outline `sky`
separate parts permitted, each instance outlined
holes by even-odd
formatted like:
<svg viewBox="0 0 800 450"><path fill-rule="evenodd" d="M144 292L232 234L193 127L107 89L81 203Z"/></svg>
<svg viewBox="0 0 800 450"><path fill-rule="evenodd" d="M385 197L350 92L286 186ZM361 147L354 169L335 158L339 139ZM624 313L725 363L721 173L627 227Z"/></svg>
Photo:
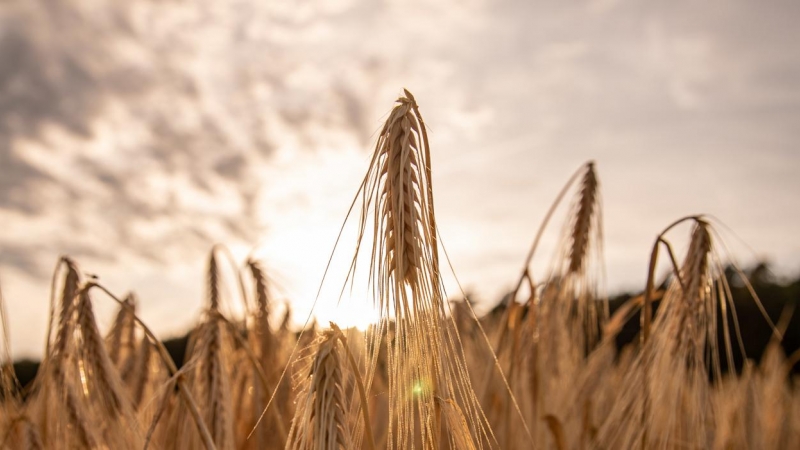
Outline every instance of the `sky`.
<svg viewBox="0 0 800 450"><path fill-rule="evenodd" d="M10 0L0 6L0 244L0 285L5 299L14 357L37 356L44 346L51 273L60 254L67 254L116 293L137 292L142 318L162 337L179 335L199 319L204 301L204 270L213 244L226 244L240 263L250 254L262 260L274 282L276 303L291 299L296 323L305 321L347 210L367 169L376 134L403 87L414 93L429 129L438 227L458 280L488 307L514 283L539 223L566 180L586 161L596 160L603 204L606 285L609 292L642 289L652 242L661 229L679 217L700 213L712 214L733 255L743 264L766 258L784 276L800 274L800 176L800 26L800 3L793 1L651 1L403 0L210 1ZM345 232L317 308L318 318L353 325L369 316L369 292L363 279L345 303L336 308L335 294L345 281L344 264L352 255L354 240ZM552 255L561 213L533 265L544 271ZM95 304L103 321L113 313L113 305L98 298ZM673 236L676 249L685 247L686 229ZM450 274L447 293L459 292Z"/></svg>

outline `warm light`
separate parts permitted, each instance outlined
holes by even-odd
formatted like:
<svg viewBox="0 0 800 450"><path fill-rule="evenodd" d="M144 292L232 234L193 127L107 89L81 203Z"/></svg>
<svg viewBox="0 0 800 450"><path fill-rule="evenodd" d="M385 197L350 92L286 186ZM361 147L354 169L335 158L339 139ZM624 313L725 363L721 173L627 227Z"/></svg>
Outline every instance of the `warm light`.
<svg viewBox="0 0 800 450"><path fill-rule="evenodd" d="M378 312L375 308L371 299L353 296L348 298L343 298L339 304L332 302L328 305L322 305L315 313L319 324L325 326L330 322L334 322L342 329L354 327L361 331L366 331L370 326L379 322L380 318Z"/></svg>
<svg viewBox="0 0 800 450"><path fill-rule="evenodd" d="M370 262L366 241L358 260L356 277L352 285L347 279L356 245L358 217L355 212L348 221L332 259L321 291L320 284L345 216L368 163L368 156L354 144L352 148L336 152L323 152L311 155L300 151L287 150L276 152L274 165L265 176L274 182L275 187L260 199L259 212L270 225L253 256L263 261L278 293L277 298L289 300L292 310L293 324L301 328L308 318L325 328L332 321L343 329L353 327L364 330L379 320L367 274ZM300 197L292 196L293 192L304 192Z"/></svg>

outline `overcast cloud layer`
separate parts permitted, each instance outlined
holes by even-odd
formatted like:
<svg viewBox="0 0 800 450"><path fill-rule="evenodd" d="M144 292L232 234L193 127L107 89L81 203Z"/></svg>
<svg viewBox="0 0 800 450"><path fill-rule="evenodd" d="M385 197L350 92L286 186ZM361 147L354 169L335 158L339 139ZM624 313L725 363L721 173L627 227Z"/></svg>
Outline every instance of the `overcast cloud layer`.
<svg viewBox="0 0 800 450"><path fill-rule="evenodd" d="M611 290L642 285L650 246L659 229L682 215L704 212L717 216L756 252L730 239L740 259L770 258L784 274L800 269L800 207L800 148L800 3L793 1L622 2L436 1L186 1L4 1L0 11L0 275L10 317L15 354L34 355L43 347L49 277L58 255L69 254L116 291L137 290L142 298L142 315L161 334L180 333L198 317L202 300L203 266L212 243L227 243L239 258L256 246L287 297L298 299L298 316L303 316L316 289L342 219L366 169L375 133L403 86L413 91L430 128L439 227L461 282L492 301L511 284L539 221L566 178L584 161L596 159L603 189L608 284Z"/></svg>

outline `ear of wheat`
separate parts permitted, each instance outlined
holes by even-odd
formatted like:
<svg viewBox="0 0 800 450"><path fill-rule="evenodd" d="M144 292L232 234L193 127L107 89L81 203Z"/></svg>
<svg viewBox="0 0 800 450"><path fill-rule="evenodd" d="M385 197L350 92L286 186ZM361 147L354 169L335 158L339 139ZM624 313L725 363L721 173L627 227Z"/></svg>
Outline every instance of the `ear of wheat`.
<svg viewBox="0 0 800 450"><path fill-rule="evenodd" d="M581 183L580 192L576 208L573 219L573 223L571 235L571 244L569 250L569 264L568 271L571 273L577 273L584 269L593 221L597 210L598 192L598 183L594 167L594 163L591 162L586 165L585 173Z"/></svg>
<svg viewBox="0 0 800 450"><path fill-rule="evenodd" d="M270 325L270 302L267 277L260 263L250 259L247 264L255 284L255 299L256 297L255 309L252 314L253 318L253 322L252 345L261 362L264 367L269 367L280 362L281 359L277 353L279 349L277 339Z"/></svg>
<svg viewBox="0 0 800 450"><path fill-rule="evenodd" d="M679 445L706 446L712 409L711 388L707 367L713 367L712 361L716 352L716 317L714 301L726 301L715 287L715 283L722 282L711 261L713 253L712 242L708 223L700 218L692 218L695 224L686 256L683 263L663 297L648 340L628 371L624 384L631 388L620 395L600 433L600 445L642 446L646 447ZM630 420L630 411L635 411L640 421Z"/></svg>
<svg viewBox="0 0 800 450"><path fill-rule="evenodd" d="M44 444L50 446L66 444L77 448L94 448L101 442L100 438L91 426L92 417L80 394L84 391L76 385L81 376L76 372L77 361L73 342L77 327L76 316L76 305L81 280L77 266L70 258L61 258L59 264L66 268L58 309L55 340L50 344L48 331L47 353L34 382L34 392L28 406L41 431L41 437ZM55 312L55 302L51 306L51 323Z"/></svg>
<svg viewBox="0 0 800 450"><path fill-rule="evenodd" d="M189 381L193 394L196 399L206 425L217 448L228 450L235 448L231 399L232 387L227 356L232 353L232 345L223 326L219 309L220 301L219 270L215 253L213 249L208 261L207 290L208 308L202 323L192 332L186 358L195 366L190 374ZM179 410L179 432L185 436L186 441L175 443L179 446L201 446L200 437L195 431L189 411L184 407Z"/></svg>
<svg viewBox="0 0 800 450"><path fill-rule="evenodd" d="M241 371L245 377L240 381L247 390L242 392L245 398L238 400L242 412L237 427L247 431L239 434L247 438L241 443L240 448L264 449L269 448L283 448L292 411L291 392L287 380L280 380L280 372L273 369L289 363L282 347L283 338L289 333L284 327L274 331L270 324L271 302L268 279L262 264L257 261L250 259L245 263L252 277L255 299L254 309L249 313L252 325L248 331L247 343L243 343L243 348L249 346L260 367L256 368L247 355L241 359L253 369ZM276 391L269 409L262 418L263 410L269 402L273 391Z"/></svg>
<svg viewBox="0 0 800 450"><path fill-rule="evenodd" d="M350 401L346 394L347 368L341 345L334 330L322 332L313 348L314 352L309 367L299 372L305 377L300 383L297 408L292 423L287 450L337 450L353 448L352 440L351 421L348 415L350 408Z"/></svg>
<svg viewBox="0 0 800 450"><path fill-rule="evenodd" d="M141 448L139 425L131 403L120 376L107 353L101 333L98 329L88 288L83 286L78 294L77 311L77 323L80 339L75 348L79 364L78 371L81 376L81 382L86 399L93 417L104 417L103 440L108 447L123 449Z"/></svg>
<svg viewBox="0 0 800 450"><path fill-rule="evenodd" d="M438 252L430 172L430 153L424 124L413 96L406 90L391 112L380 133L369 169L362 186L363 204L357 248L361 247L367 223L371 221L375 239L370 265L371 279L375 289L376 302L382 317L380 325L371 329L367 351L367 386L371 385L382 343L386 344L389 396L389 415L388 448L406 448L420 444L425 448L439 448L442 429L441 408L435 401L435 397L452 398L460 405L474 442L480 448L491 439L483 413L473 391L456 330L447 323L444 314L444 299L439 271Z"/></svg>
<svg viewBox="0 0 800 450"><path fill-rule="evenodd" d="M121 372L125 373L130 366L134 351L136 346L135 337L135 331L136 331L134 318L136 309L136 297L131 293L124 300L125 306L119 308L111 329L106 339L109 356L113 364L119 366Z"/></svg>

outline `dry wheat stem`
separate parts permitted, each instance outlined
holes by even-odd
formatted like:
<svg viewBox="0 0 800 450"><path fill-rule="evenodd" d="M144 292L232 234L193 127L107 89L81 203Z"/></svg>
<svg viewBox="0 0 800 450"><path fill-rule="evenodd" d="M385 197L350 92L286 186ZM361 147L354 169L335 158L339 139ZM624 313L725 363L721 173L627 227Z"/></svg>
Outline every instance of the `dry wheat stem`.
<svg viewBox="0 0 800 450"><path fill-rule="evenodd" d="M514 298L521 287L529 270L530 265L546 228L555 211L574 183L585 170L585 166L581 166L569 179L565 185L564 185L545 215L538 229L535 237L526 256L521 273L515 287L512 291Z"/></svg>
<svg viewBox="0 0 800 450"><path fill-rule="evenodd" d="M366 438L367 450L375 450L375 443L372 431L372 422L370 419L369 406L364 385L358 366L352 353L348 345L346 337L336 324L331 323L331 328L337 333L337 337L341 342L351 370L355 377L357 389L359 394Z"/></svg>
<svg viewBox="0 0 800 450"><path fill-rule="evenodd" d="M80 276L76 264L71 260L67 258L62 258L62 262L66 265L67 271L61 297L58 327L56 338L53 351L58 354L63 354L69 341L69 335L74 314L74 306L79 288L80 282Z"/></svg>
<svg viewBox="0 0 800 450"><path fill-rule="evenodd" d="M245 338L241 336L241 332L229 321L220 315L219 319L227 328L230 334L238 342L253 366L264 392L273 392L277 387L273 388L270 384L263 368L257 356L246 342ZM282 413L280 409L280 405L277 405L271 409L271 413L276 424L281 442L286 442L288 433L283 422ZM254 426L258 427L258 423ZM253 435L251 430L250 435Z"/></svg>
<svg viewBox="0 0 800 450"><path fill-rule="evenodd" d="M164 345L138 316L134 315L134 320L140 326L151 343L156 346L159 355L166 366L170 377L177 376L175 379L178 387L180 396L187 407L202 438L206 450L216 450L216 446L211 435L202 418L196 402L187 386L183 377L179 372L175 364ZM88 282L84 289L97 288L103 292L110 298L121 306L125 306L124 302L118 298L106 288L98 283L94 282Z"/></svg>
<svg viewBox="0 0 800 450"><path fill-rule="evenodd" d="M49 357L52 345L51 336L55 319L57 303L56 294L56 290L58 279L59 270L62 265L66 266L68 273L65 279L65 285L62 291L62 299L61 304L64 304L64 297L67 297L67 291L68 285L72 296L77 291L78 279L72 280L71 276L79 277L75 264L71 259L65 256L60 256L57 262L51 279L48 322L45 343L45 360Z"/></svg>
<svg viewBox="0 0 800 450"><path fill-rule="evenodd" d="M646 286L644 294L644 306L642 310L641 322L642 334L642 341L646 342L649 338L652 320L652 295L654 290L655 270L657 262L659 244L663 239L665 234L678 225L687 221L694 221L696 222L700 220L700 216L692 215L694 216L687 216L677 220L664 229L658 236L654 245L649 262Z"/></svg>
<svg viewBox="0 0 800 450"><path fill-rule="evenodd" d="M115 365L119 365L121 356L120 353L124 344L131 352L133 351L135 332L135 327L130 317L130 312L135 312L135 305L136 303L134 294L129 294L124 300L128 305L128 307L121 307L116 316L107 340L107 345L109 356L112 361Z"/></svg>
<svg viewBox="0 0 800 450"><path fill-rule="evenodd" d="M101 398L108 401L103 401L109 419L115 419L121 414L126 403L121 392L119 380L115 380L116 373L105 349L102 338L96 324L91 301L89 297L88 289L82 288L78 294L79 302L77 307L78 315L78 324L80 328L82 341L82 349L88 364L93 370L98 385L96 389L100 394Z"/></svg>

